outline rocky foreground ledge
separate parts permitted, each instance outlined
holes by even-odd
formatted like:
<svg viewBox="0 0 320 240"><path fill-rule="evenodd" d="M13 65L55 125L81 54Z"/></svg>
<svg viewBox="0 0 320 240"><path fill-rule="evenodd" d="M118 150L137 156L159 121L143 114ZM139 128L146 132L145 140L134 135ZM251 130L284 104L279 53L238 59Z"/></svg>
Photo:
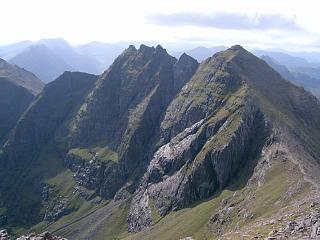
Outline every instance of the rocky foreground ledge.
<svg viewBox="0 0 320 240"><path fill-rule="evenodd" d="M47 231L40 234L31 233L31 234L24 236L22 236L16 239L17 240L68 240L65 238L63 238L55 235ZM11 239L7 231L8 230L0 230L0 240L11 240Z"/></svg>

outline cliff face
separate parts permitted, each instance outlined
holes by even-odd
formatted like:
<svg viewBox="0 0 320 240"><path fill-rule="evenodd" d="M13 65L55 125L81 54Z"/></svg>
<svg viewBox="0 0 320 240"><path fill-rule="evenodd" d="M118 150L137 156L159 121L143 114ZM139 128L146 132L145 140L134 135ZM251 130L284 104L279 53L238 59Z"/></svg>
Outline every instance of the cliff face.
<svg viewBox="0 0 320 240"><path fill-rule="evenodd" d="M308 193L317 193L311 186L319 182L320 104L315 97L286 81L263 61L257 58L238 45L219 53L199 64L192 58L184 54L178 60L172 57L161 47L151 48L143 45L138 49L131 46L118 57L110 68L95 81L95 76L79 73L67 73L47 87L20 120L12 136L1 152L1 170L18 169L14 175L15 183L10 185L11 176L4 174L4 181L0 186L7 195L0 198L12 213L9 218L17 216L26 221L26 205L36 213L33 219L38 220L41 215L44 220L42 224L51 222L49 228L57 229L72 239L80 238L99 239L98 234L109 232L110 238L129 231L133 239L154 239L153 235L160 231L165 237L158 239L172 239L166 224L172 222L180 229L179 213L190 217L184 221L207 230L208 236L221 236L238 221L237 230L253 222L262 228L259 221L268 217L261 212L262 205L267 214L273 203L279 211L290 200L294 205L302 201L306 204L312 201L299 194L299 188ZM33 199L22 205L17 199L22 195L15 192L19 185L26 183L33 187ZM27 169L38 169L38 165L46 166L53 161L61 162L60 170L49 174L47 168L37 175ZM193 236L197 230L183 226L183 237ZM188 215L194 209L200 209L201 215ZM63 186L61 191L52 193L59 184ZM45 195L46 205L39 199L39 195ZM89 221L93 228L84 230ZM105 199L112 202L103 206ZM49 161L47 157L52 155L56 157ZM68 182L63 183L60 178Z"/></svg>
<svg viewBox="0 0 320 240"><path fill-rule="evenodd" d="M92 146L96 145L114 157L109 159L105 157L103 167L103 174L99 178L102 184L97 184L95 188L99 190L101 195L108 198L112 198L116 192L126 181L128 177L137 178L153 150L153 146L156 142L159 129L159 124L166 108L174 96L192 75L198 66L197 62L184 54L178 61L172 57L161 47L152 48L142 45L138 51L132 46L116 59L113 65L99 79L94 90L90 93L84 106L74 122L74 131L70 141L73 148L91 149L94 156L100 153L94 151Z"/></svg>
<svg viewBox="0 0 320 240"><path fill-rule="evenodd" d="M219 190L224 188L233 177L241 165L249 161L248 159L256 157L256 149L260 148L268 132L264 116L253 102L249 94L247 85L240 77L229 71L228 63L222 54L202 63L191 79L171 103L168 108L161 124L160 136L162 136L161 141L166 143L155 152L136 192L131 205L128 221L130 232L140 231L151 224L156 219L152 219L152 210L163 216L173 210L181 209L196 201L210 197Z"/></svg>

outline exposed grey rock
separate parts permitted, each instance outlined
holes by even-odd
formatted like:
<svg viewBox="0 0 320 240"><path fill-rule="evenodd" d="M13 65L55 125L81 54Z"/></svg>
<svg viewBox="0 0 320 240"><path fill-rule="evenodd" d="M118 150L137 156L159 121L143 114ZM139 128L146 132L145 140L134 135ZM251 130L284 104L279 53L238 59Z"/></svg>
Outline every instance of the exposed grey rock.
<svg viewBox="0 0 320 240"><path fill-rule="evenodd" d="M298 225L297 222L293 221L290 221L288 224L287 228L289 231L293 231L296 227Z"/></svg>
<svg viewBox="0 0 320 240"><path fill-rule="evenodd" d="M317 221L312 227L312 231L310 237L313 239L320 238L320 221Z"/></svg>
<svg viewBox="0 0 320 240"><path fill-rule="evenodd" d="M128 231L131 232L137 232L142 230L149 226L152 223L151 210L149 206L149 197L144 191L144 193L136 195L133 200L132 199L133 204L130 209L130 212L128 216Z"/></svg>
<svg viewBox="0 0 320 240"><path fill-rule="evenodd" d="M297 240L304 239L320 239L320 215L317 209L316 211L312 211L309 213L305 213L299 216L293 221L288 221L286 227L278 229L273 229L271 233L270 231L269 237L271 237L275 239L293 239Z"/></svg>
<svg viewBox="0 0 320 240"><path fill-rule="evenodd" d="M143 178L139 189L136 193L139 199L145 199L147 194L155 203L156 210L162 215L166 215L169 211L184 207L199 199L208 197L218 190L224 187L240 165L242 160L243 156L250 156L247 152L246 147L254 136L256 129L261 129L263 134L265 125L262 117L259 113L251 116L252 110L249 106L247 111L242 114L243 119L231 138L231 140L220 148L214 149L200 162L196 162L195 158L208 139L212 138L227 126L228 121L220 122L210 127L201 120L185 130L174 138L167 144L163 146L155 153ZM130 226L129 231L139 231L142 229L132 229L135 226L134 219L139 218L139 225L146 227L152 223L150 220L150 208L147 201L143 201L143 207L139 206L142 203L133 199L128 220Z"/></svg>
<svg viewBox="0 0 320 240"><path fill-rule="evenodd" d="M65 238L63 238L55 235L47 231L40 234L31 233L27 235L23 236L20 237L15 240L68 240Z"/></svg>
<svg viewBox="0 0 320 240"><path fill-rule="evenodd" d="M66 199L59 199L59 198L55 200L54 199L50 206L47 207L44 218L45 221L53 222L65 215L69 213L71 211L67 208L68 202L68 200Z"/></svg>
<svg viewBox="0 0 320 240"><path fill-rule="evenodd" d="M71 154L67 154L66 157L66 162L70 169L75 172L74 177L74 178L79 185L87 187L89 189L97 189L99 188L99 184L103 181L103 174L105 166L95 157L89 160L85 160L75 155Z"/></svg>
<svg viewBox="0 0 320 240"><path fill-rule="evenodd" d="M1 231L0 229L0 240L10 240L10 237L6 229L2 229Z"/></svg>

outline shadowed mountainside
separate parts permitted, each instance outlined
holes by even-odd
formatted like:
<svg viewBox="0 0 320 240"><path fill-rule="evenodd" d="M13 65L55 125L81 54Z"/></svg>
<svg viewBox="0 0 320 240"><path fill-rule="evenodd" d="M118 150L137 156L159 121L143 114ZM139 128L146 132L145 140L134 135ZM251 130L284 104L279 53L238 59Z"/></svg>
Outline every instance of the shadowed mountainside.
<svg viewBox="0 0 320 240"><path fill-rule="evenodd" d="M0 60L0 96L1 94L0 105L1 110L0 117L0 146L7 137L10 131L16 124L20 116L26 109L35 97L44 88L44 83L31 73L15 65L12 65L1 59Z"/></svg>

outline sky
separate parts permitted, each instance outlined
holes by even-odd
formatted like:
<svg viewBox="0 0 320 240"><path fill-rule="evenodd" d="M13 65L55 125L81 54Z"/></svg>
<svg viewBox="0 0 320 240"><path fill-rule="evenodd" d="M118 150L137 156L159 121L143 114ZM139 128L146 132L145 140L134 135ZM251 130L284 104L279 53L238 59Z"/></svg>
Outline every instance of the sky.
<svg viewBox="0 0 320 240"><path fill-rule="evenodd" d="M74 44L80 44L92 41L98 41L110 43L121 41L154 41L162 43L198 45L209 46L240 44L250 48L280 48L290 50L320 50L320 17L319 12L320 2L315 0L195 0L62 0L0 0L1 11L0 18L1 25L0 36L0 44L7 44L25 40L38 40L44 38L63 38Z"/></svg>

